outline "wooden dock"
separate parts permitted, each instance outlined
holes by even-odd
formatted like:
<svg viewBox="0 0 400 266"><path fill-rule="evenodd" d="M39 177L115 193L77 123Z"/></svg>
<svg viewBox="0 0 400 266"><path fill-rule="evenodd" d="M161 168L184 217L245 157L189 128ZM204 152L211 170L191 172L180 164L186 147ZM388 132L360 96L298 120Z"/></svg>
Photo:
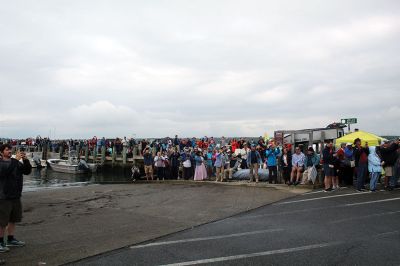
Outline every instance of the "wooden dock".
<svg viewBox="0 0 400 266"><path fill-rule="evenodd" d="M116 164L143 164L143 156L139 154L136 146L133 150L133 155L128 156L126 147L123 147L122 151L119 155L114 148L111 154L107 155L105 147L102 147L100 152L97 152L97 149L91 150L87 147L81 149L77 146L74 150L78 153L78 158L83 159L87 162L94 163L103 164L107 163ZM37 156L45 160L50 159L68 159L69 151L64 151L62 147L60 147L58 152L48 151L51 149L43 149L39 150L35 147L25 147L25 152L30 154L31 157ZM20 147L14 147L15 151L20 149Z"/></svg>

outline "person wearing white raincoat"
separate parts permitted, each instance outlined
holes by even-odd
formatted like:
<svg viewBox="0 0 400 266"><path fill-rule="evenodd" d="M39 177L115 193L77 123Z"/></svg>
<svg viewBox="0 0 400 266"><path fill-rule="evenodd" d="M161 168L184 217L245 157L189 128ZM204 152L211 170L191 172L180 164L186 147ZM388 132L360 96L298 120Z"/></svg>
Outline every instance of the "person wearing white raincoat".
<svg viewBox="0 0 400 266"><path fill-rule="evenodd" d="M370 189L371 193L376 191L377 182L382 171L381 164L381 160L377 153L376 152L376 148L377 147L373 146L368 148L370 152L368 156L368 168L370 175Z"/></svg>

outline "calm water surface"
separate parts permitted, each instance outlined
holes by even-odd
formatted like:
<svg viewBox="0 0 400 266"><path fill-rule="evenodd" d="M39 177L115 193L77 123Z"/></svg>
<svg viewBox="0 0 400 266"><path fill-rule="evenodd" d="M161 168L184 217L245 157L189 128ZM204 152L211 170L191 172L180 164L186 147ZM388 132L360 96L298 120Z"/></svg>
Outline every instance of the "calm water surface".
<svg viewBox="0 0 400 266"><path fill-rule="evenodd" d="M105 165L98 169L97 173L76 174L59 173L47 168L37 169L33 167L31 175L24 176L24 185L23 190L24 192L41 190L44 189L53 189L77 186L83 186L91 184L116 183L123 183L130 182L131 174L131 166L114 166L114 167Z"/></svg>

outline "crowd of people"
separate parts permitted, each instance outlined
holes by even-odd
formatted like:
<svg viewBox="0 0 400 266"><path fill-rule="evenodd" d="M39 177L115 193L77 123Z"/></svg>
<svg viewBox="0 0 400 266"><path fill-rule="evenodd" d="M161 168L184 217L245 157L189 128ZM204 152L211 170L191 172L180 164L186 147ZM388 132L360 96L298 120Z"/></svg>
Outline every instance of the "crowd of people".
<svg viewBox="0 0 400 266"><path fill-rule="evenodd" d="M157 140L151 143L143 139L139 145L144 158L144 167L147 180L153 180L155 172L158 179L175 179L214 180L218 182L226 181L232 178L233 174L238 171L244 169L249 169L250 177L249 182L259 182L259 177L258 173L260 168L268 168L270 174L269 183L278 183L278 166L281 149L274 141L267 142L262 136L257 141L250 139L227 139L223 137L217 140L212 137L210 138L205 137L201 139L180 139L176 135L174 139ZM285 147L283 150L286 155L290 147Z"/></svg>
<svg viewBox="0 0 400 266"><path fill-rule="evenodd" d="M182 178L186 180L191 179L198 180L215 179L216 182L225 181L231 177L236 170L251 168L251 158L243 157L243 155L252 155L252 149L257 156L255 160L256 166L254 175L257 183L258 181L257 171L262 162L261 155L256 149L256 144L254 140L237 139L232 139L228 140L223 137L217 141L213 137L198 139L180 139L176 135L174 139L168 138L151 142L144 140L140 141L140 150L144 158L144 167L147 180L154 179L153 173L157 172L157 179L177 179ZM264 143L264 139L260 138L259 143ZM251 147L248 153L246 147ZM236 151L245 151L239 153Z"/></svg>
<svg viewBox="0 0 400 266"><path fill-rule="evenodd" d="M340 182L347 185L353 185L357 191L362 191L366 189L366 183L369 184L370 191L375 192L377 189L377 183L383 175L382 185L384 190L392 190L396 187L400 172L399 141L385 141L382 145L369 147L368 142L361 146L361 139L355 139L353 143L342 143L339 149L335 151L332 143L328 144L323 151L323 157L322 161L325 178L324 182L325 186L325 191L329 191L338 187Z"/></svg>
<svg viewBox="0 0 400 266"><path fill-rule="evenodd" d="M273 140L267 141L260 137L257 142L242 140L238 141L234 139L217 142L206 138L195 141L187 140L181 140L177 138L163 142L156 142L155 146L142 141L142 152L144 156L145 173L147 180L153 180L155 172L158 179L179 179L177 178L200 180L211 179L217 182L229 180L236 171L243 169L250 169L250 181L259 182L258 173L260 168L268 169L270 183L285 182L288 186L309 183L318 183L324 187L324 191L332 191L344 186L354 186L357 191L362 191L368 187L372 191L376 191L378 182L382 176L383 189L391 190L396 186L400 173L400 156L399 141L385 141L382 145L369 147L367 142L361 147L361 140L357 139L352 143L343 143L337 148L330 142L326 143L318 155L312 146L306 148L300 145L294 148L293 154L291 144L281 145Z"/></svg>
<svg viewBox="0 0 400 266"><path fill-rule="evenodd" d="M104 149L106 154L126 152L128 158L134 155L144 155L144 173L147 180L159 179L212 180L218 182L230 180L236 172L243 169L249 169L249 181L259 182L259 169L268 169L268 182L273 183L284 183L288 185L294 185L310 183L318 184L324 187L325 191L331 191L337 189L341 186L354 186L359 191L365 189L366 181L370 181L369 186L372 192L377 190L377 184L383 175L382 182L384 189L391 190L396 186L400 174L399 151L399 140L390 142L386 140L382 145L370 147L366 144L361 147L361 140L357 139L352 143L341 143L337 149L331 141L327 143L316 152L312 146L306 147L299 145L293 148L291 144L283 145L273 139L266 139L260 136L258 139L205 137L201 138L179 138L176 134L175 138L152 139L152 140L129 138L125 137L112 139L94 137L86 140L53 140L39 137L22 140L5 140L12 145L25 145L32 146L39 150L45 147L52 151L57 152L61 147L65 150L80 150L82 155L87 146L89 153L99 153Z"/></svg>

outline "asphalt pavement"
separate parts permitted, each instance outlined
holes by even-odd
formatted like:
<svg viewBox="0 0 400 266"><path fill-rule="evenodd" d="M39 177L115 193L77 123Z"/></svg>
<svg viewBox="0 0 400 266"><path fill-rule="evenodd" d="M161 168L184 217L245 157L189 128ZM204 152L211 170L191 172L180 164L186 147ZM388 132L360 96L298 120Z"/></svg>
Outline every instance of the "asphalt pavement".
<svg viewBox="0 0 400 266"><path fill-rule="evenodd" d="M395 265L400 266L400 190L377 192L357 192L349 188L344 188L333 192L314 191L261 207L255 210L163 237L153 241L112 251L76 262L70 265L218 265Z"/></svg>

